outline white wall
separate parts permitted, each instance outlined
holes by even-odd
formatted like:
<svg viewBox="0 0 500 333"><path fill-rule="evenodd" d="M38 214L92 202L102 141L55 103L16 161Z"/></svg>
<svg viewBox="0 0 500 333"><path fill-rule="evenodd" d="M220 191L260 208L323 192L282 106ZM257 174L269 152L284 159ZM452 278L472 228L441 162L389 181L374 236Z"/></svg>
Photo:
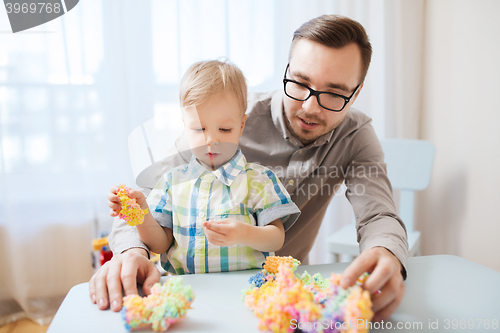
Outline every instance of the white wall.
<svg viewBox="0 0 500 333"><path fill-rule="evenodd" d="M424 70L420 138L432 141L436 146L435 166L430 188L418 196L417 229L423 232L422 254L454 254L495 269L500 270L500 62L500 1L488 0L427 0L425 9Z"/></svg>

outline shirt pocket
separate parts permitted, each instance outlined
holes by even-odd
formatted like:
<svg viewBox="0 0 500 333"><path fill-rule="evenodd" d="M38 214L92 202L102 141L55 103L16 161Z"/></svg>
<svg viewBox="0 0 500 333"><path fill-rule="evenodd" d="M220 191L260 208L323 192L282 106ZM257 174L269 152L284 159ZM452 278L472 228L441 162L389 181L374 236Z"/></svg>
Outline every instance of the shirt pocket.
<svg viewBox="0 0 500 333"><path fill-rule="evenodd" d="M230 203L225 203L212 210L209 219L213 221L219 221L223 219L229 218L237 220L240 222L252 225L256 225L256 215L252 208L247 205L242 203L238 204Z"/></svg>

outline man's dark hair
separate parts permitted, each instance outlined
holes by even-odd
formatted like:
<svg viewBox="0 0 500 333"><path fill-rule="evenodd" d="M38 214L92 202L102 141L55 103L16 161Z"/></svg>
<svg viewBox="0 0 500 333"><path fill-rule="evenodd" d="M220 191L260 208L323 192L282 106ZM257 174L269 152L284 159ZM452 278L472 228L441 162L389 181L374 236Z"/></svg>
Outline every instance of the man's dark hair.
<svg viewBox="0 0 500 333"><path fill-rule="evenodd" d="M359 83L363 82L367 73L371 61L372 49L369 39L363 26L358 22L347 17L336 15L324 15L307 21L295 31L293 36L292 43L290 50L289 58L290 60L296 42L301 39L305 39L316 42L325 46L335 48L341 48L355 42L358 46L361 54L362 62L362 69Z"/></svg>

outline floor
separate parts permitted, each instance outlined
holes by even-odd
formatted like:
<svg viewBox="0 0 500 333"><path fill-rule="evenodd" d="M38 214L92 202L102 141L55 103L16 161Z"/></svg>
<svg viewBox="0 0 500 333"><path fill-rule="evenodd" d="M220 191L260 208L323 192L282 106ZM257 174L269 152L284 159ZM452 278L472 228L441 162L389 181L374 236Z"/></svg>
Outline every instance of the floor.
<svg viewBox="0 0 500 333"><path fill-rule="evenodd" d="M0 333L44 333L48 330L48 325L41 326L28 319L23 319L0 327Z"/></svg>

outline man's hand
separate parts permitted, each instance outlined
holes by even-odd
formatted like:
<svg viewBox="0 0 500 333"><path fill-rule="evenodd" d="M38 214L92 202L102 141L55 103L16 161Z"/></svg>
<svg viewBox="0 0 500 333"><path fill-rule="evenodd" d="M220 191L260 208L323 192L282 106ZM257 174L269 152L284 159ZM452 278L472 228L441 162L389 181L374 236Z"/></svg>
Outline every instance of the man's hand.
<svg viewBox="0 0 500 333"><path fill-rule="evenodd" d="M109 304L111 309L116 312L120 311L122 307L122 285L125 295L138 294L137 285L138 283L143 285L144 294L148 295L153 284L159 282L161 274L155 266L147 257L147 252L141 248L133 248L121 254L114 256L110 261L106 263L94 274L89 282L89 292L91 300L101 310L107 309Z"/></svg>
<svg viewBox="0 0 500 333"><path fill-rule="evenodd" d="M372 294L373 310L375 314L373 321L377 321L386 320L399 306L405 293L405 286L401 272L402 266L398 259L388 250L382 247L375 247L364 251L354 260L344 272L340 284L343 289L353 285L361 274L367 271L372 273L365 282L364 287ZM380 289L381 293L375 293Z"/></svg>
<svg viewBox="0 0 500 333"><path fill-rule="evenodd" d="M215 221L207 221L203 222L204 230L206 236L208 241L214 245L225 247L241 243L241 241L243 230L247 225L234 219L227 218L222 220L214 222Z"/></svg>

